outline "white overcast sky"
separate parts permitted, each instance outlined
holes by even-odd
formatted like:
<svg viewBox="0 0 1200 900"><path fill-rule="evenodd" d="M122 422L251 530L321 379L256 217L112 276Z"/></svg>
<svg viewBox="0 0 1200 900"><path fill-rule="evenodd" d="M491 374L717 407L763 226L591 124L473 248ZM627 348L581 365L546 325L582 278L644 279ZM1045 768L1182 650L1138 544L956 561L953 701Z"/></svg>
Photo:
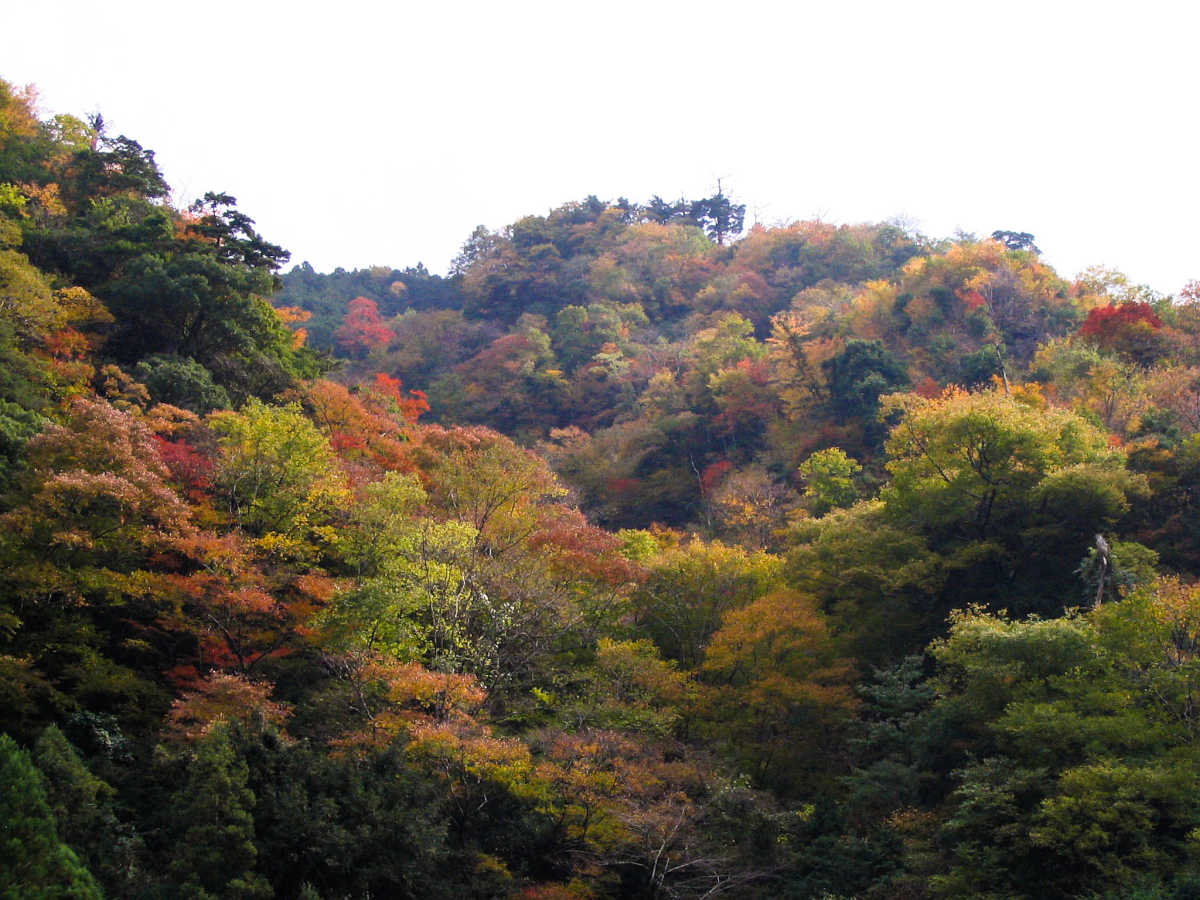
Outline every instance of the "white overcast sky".
<svg viewBox="0 0 1200 900"><path fill-rule="evenodd" d="M267 237L318 268L424 264L442 273L476 224L494 228L593 193L604 199L708 196L717 180L763 224L816 217L842 224L902 217L933 237L1004 229L1033 232L1047 260L1066 276L1103 263L1169 294L1200 275L1200 83L1196 52L1200 6L1192 2L847 2L526 2L272 2L209 0L200 3L42 0L7 4L0 79L38 86L44 113L103 113L112 133L126 133L154 151L179 203L213 189L231 192Z"/></svg>

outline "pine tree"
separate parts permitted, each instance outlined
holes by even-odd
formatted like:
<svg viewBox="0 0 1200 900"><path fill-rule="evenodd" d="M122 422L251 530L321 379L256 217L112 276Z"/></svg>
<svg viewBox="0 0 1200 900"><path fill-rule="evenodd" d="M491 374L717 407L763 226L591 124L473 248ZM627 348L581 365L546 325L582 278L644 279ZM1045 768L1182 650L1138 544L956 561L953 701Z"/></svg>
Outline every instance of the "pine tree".
<svg viewBox="0 0 1200 900"><path fill-rule="evenodd" d="M59 838L54 818L41 779L28 754L7 735L0 735L0 887L2 900L94 900L104 897L95 880L73 851Z"/></svg>
<svg viewBox="0 0 1200 900"><path fill-rule="evenodd" d="M254 843L254 825L251 810L256 799L247 786L248 773L245 761L237 756L226 730L219 726L195 745L186 781L173 798L172 811L181 831L174 851L169 873L185 895L192 897L269 897L273 893L265 880L253 870L258 853Z"/></svg>
<svg viewBox="0 0 1200 900"><path fill-rule="evenodd" d="M81 858L100 881L113 893L124 894L129 892L129 880L137 868L135 860L141 841L133 829L119 821L114 810L115 789L88 769L75 748L53 723L43 731L33 748L33 759L44 782L48 803L54 816L60 836Z"/></svg>

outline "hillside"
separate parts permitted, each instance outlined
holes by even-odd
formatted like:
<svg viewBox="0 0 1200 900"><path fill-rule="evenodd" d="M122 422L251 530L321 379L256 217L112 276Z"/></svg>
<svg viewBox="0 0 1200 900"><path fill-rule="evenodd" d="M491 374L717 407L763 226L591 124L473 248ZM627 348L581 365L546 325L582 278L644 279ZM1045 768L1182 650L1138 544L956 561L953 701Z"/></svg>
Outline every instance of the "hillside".
<svg viewBox="0 0 1200 900"><path fill-rule="evenodd" d="M1021 231L936 241L893 224L797 223L744 229L744 209L721 191L700 200L585 200L470 235L446 277L413 267L317 273L262 236L234 198L217 190L177 210L152 152L94 119L39 118L30 95L0 81L0 821L0 884L15 897L782 897L1188 897L1200 883L1196 691L1200 678L1200 288L1165 297L1109 269L1063 278Z"/></svg>

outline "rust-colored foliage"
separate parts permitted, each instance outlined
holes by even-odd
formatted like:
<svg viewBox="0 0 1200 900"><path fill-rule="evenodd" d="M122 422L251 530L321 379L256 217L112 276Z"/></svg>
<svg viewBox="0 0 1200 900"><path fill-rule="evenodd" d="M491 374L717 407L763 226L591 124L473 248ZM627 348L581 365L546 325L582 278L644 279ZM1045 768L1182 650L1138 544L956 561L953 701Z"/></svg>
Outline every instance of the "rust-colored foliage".
<svg viewBox="0 0 1200 900"><path fill-rule="evenodd" d="M377 303L373 300L360 296L351 301L341 326L335 333L335 338L339 346L354 358L364 358L373 348L385 346L395 337L394 331L387 327L379 313Z"/></svg>
<svg viewBox="0 0 1200 900"><path fill-rule="evenodd" d="M849 661L838 656L825 620L813 598L792 590L777 590L724 614L721 627L707 645L701 672L711 688L702 704L701 717L720 724L720 742L727 744L729 753L749 766L758 781L787 791L816 783L828 775L839 725L846 721L857 704L851 687L855 675Z"/></svg>
<svg viewBox="0 0 1200 900"><path fill-rule="evenodd" d="M700 482L702 493L709 494L716 488L734 467L730 460L723 459L715 462L706 467L701 475Z"/></svg>
<svg viewBox="0 0 1200 900"><path fill-rule="evenodd" d="M183 488L185 495L192 499L200 499L212 486L212 476L215 465L211 458L192 447L185 439L171 440L156 435L154 439L159 458L167 467L173 480Z"/></svg>
<svg viewBox="0 0 1200 900"><path fill-rule="evenodd" d="M295 306L274 307L274 309L283 324L292 330L293 334L292 343L292 349L297 350L303 347L307 341L308 331L303 327L299 327L299 323L310 320L312 316L311 312Z"/></svg>
<svg viewBox="0 0 1200 900"><path fill-rule="evenodd" d="M167 736L175 740L193 741L206 736L219 723L237 721L282 726L290 714L290 705L269 699L274 686L267 682L251 681L239 674L214 672L197 682L193 690L185 691L172 705L166 724Z"/></svg>
<svg viewBox="0 0 1200 900"><path fill-rule="evenodd" d="M614 588L626 587L641 582L647 576L644 569L621 554L621 542L614 534L589 524L584 516L577 510L561 506L550 506L541 510L537 529L530 537L528 545L531 550L541 551L543 562L564 575L588 580Z"/></svg>
<svg viewBox="0 0 1200 900"><path fill-rule="evenodd" d="M415 662L402 662L379 657L371 660L363 667L360 676L364 681L375 684L377 690L388 705L388 710L376 717L376 724L400 721L430 725L435 723L468 722L480 711L487 695L471 675L435 672Z"/></svg>
<svg viewBox="0 0 1200 900"><path fill-rule="evenodd" d="M290 325L311 320L312 314L310 311L294 306L278 306L273 308L283 324Z"/></svg>
<svg viewBox="0 0 1200 900"><path fill-rule="evenodd" d="M168 618L168 623L195 632L200 639L199 654L194 666L200 670L213 667L249 673L268 657L288 654L299 637L298 631L316 606L305 597L304 584L293 582L290 592L292 603L283 603L275 594L288 592L285 576L268 577L261 560L257 559L239 531L221 535L200 531L181 544L192 572L167 576L175 596L175 613Z"/></svg>
<svg viewBox="0 0 1200 900"><path fill-rule="evenodd" d="M1140 364L1150 364L1160 356L1163 348L1160 332L1164 323L1147 302L1132 302L1100 307L1091 310L1078 333L1103 349L1114 351Z"/></svg>
<svg viewBox="0 0 1200 900"><path fill-rule="evenodd" d="M469 675L433 671L416 662L406 662L376 654L348 663L345 672L358 698L359 712L366 715L365 725L339 738L336 745L349 751L387 745L399 737L408 738L411 752L427 761L438 760L435 766L452 781L483 762L486 757L515 752L528 758L528 751L518 742L496 740L480 716L487 695L476 679Z"/></svg>
<svg viewBox="0 0 1200 900"><path fill-rule="evenodd" d="M710 378L710 388L719 411L713 422L717 429L726 435L749 437L762 429L769 420L779 412L780 402L777 395L769 389L772 376L769 364L765 359L755 360L743 359L733 366L720 371Z"/></svg>
<svg viewBox="0 0 1200 900"><path fill-rule="evenodd" d="M408 397L401 393L399 380L380 373L371 386L354 390L328 380L318 380L308 387L304 400L312 411L314 421L329 438L332 447L350 474L360 480L372 480L385 471L412 471L412 424L429 407L422 393L410 391Z"/></svg>
<svg viewBox="0 0 1200 900"><path fill-rule="evenodd" d="M411 390L406 394L402 390L403 384L402 380L380 372L375 374L372 386L374 392L392 401L405 421L411 424L416 422L423 413L428 412L430 408L425 391Z"/></svg>
<svg viewBox="0 0 1200 900"><path fill-rule="evenodd" d="M597 876L610 866L619 866L632 878L640 879L663 896L703 896L715 886L728 886L749 873L737 873L730 854L709 832L712 761L670 741L646 741L617 731L591 730L577 733L545 731L535 737L538 760L535 775L547 797L547 806L556 811L561 842L571 849L576 873L584 879Z"/></svg>
<svg viewBox="0 0 1200 900"><path fill-rule="evenodd" d="M190 532L190 517L186 506L168 484L169 472L157 453L154 436L144 424L100 399L77 397L71 402L65 424L49 426L29 444L29 459L35 475L35 486L29 503L2 517L8 526L24 533L54 560L79 564L118 565L135 562L149 553L171 549Z"/></svg>
<svg viewBox="0 0 1200 900"><path fill-rule="evenodd" d="M76 362L88 356L94 350L94 340L71 326L56 331L49 335L45 342L45 350L54 360L68 362Z"/></svg>
<svg viewBox="0 0 1200 900"><path fill-rule="evenodd" d="M1148 303L1128 303L1094 308L1080 328L1080 333L1086 336L1099 338L1121 328L1141 323L1152 329L1161 328L1163 323Z"/></svg>

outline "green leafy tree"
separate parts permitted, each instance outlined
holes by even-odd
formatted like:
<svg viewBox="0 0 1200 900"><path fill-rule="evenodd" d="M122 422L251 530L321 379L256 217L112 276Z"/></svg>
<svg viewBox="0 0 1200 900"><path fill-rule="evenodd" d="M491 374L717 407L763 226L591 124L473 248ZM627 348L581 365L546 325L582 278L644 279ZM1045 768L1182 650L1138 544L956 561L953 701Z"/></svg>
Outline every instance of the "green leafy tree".
<svg viewBox="0 0 1200 900"><path fill-rule="evenodd" d="M221 457L215 479L224 492L236 521L256 536L263 548L288 556L308 557L334 541L333 518L348 496L330 443L295 404L272 407L253 399L239 413L224 411L211 418L212 427L221 435Z"/></svg>
<svg viewBox="0 0 1200 900"><path fill-rule="evenodd" d="M787 557L787 583L818 597L857 658L871 665L888 665L920 649L943 624L945 605L952 605L956 600L942 597L948 579L958 568L978 563L978 556L965 553L961 560L945 560L931 548L928 539L918 531L891 520L883 503L876 501L862 501L849 508L833 510L821 518L799 521L792 535L796 543Z"/></svg>
<svg viewBox="0 0 1200 900"><path fill-rule="evenodd" d="M122 362L133 362L156 353L191 358L215 375L219 383L234 390L240 399L249 395L270 395L286 388L297 375L316 375L320 369L308 352L294 347L294 337L265 298L275 290L270 272L227 263L212 253L197 250L177 253L143 254L122 267L119 274L96 290L120 323L117 333L110 341L107 349Z"/></svg>
<svg viewBox="0 0 1200 900"><path fill-rule="evenodd" d="M935 682L940 694L930 714L956 726L960 751L969 753L956 773L941 836L948 851L946 873L932 880L935 893L945 896L971 894L1028 895L1051 891L1060 896L1185 896L1196 875L1195 829L1200 818L1200 805L1183 785L1196 777L1198 762L1192 748L1198 722L1187 697L1197 686L1196 636L1200 633L1200 596L1195 587L1168 579L1087 613L1054 620L1013 620L972 610L956 616L950 635L930 648L942 668Z"/></svg>
<svg viewBox="0 0 1200 900"><path fill-rule="evenodd" d="M873 824L900 810L914 808L933 791L939 771L932 747L937 746L939 736L930 725L930 718L926 713L937 693L925 677L923 657L913 655L889 667L874 670L871 678L855 687L861 701L859 720L847 744L852 754L854 770L841 780L848 792L847 805L855 816Z"/></svg>
<svg viewBox="0 0 1200 900"><path fill-rule="evenodd" d="M880 396L908 386L909 380L907 372L897 359L886 349L881 341L852 340L847 341L840 353L822 363L827 379L831 406L836 413L845 416L870 417L876 412Z"/></svg>
<svg viewBox="0 0 1200 900"><path fill-rule="evenodd" d="M805 484L804 496L815 515L823 515L835 508L842 508L852 505L859 495L852 478L863 470L858 462L847 456L840 448L835 447L815 452L797 469Z"/></svg>
<svg viewBox="0 0 1200 900"><path fill-rule="evenodd" d="M1039 595L1059 604L1070 592L1069 569L1065 572L1060 560L1081 558L1094 535L1112 527L1129 509L1131 499L1145 493L1145 482L1126 471L1123 453L1111 447L1104 433L1069 411L1030 404L996 390L974 394L952 392L931 401L907 394L896 397L886 407L904 415L887 440L891 481L881 492L888 514L896 521L922 530L941 550L994 547L1019 567L1017 577L1030 600Z"/></svg>
<svg viewBox="0 0 1200 900"><path fill-rule="evenodd" d="M914 395L898 395L889 402L887 410L903 413L902 421L893 429L887 445L892 482L882 494L890 508L919 520L925 513L944 515L986 537L1013 507L1029 501L1046 478L1074 466L1087 465L1123 469L1122 455L1111 447L1104 433L1068 411L1036 405L994 390L971 394L955 390L931 401Z"/></svg>
<svg viewBox="0 0 1200 900"><path fill-rule="evenodd" d="M253 229L254 221L236 208L236 198L221 192L208 192L188 208L191 216L187 231L201 246L212 249L214 255L223 262L244 267L251 270L277 270L291 255L283 248L268 242Z"/></svg>
<svg viewBox="0 0 1200 900"><path fill-rule="evenodd" d="M632 597L639 629L652 638L666 658L677 661L685 669L695 669L704 659L704 648L713 634L721 627L722 617L731 610L742 607L765 595L777 584L780 563L776 557L762 552L751 552L717 542L707 543L695 539L685 546L665 551L660 557L649 562L650 576Z"/></svg>
<svg viewBox="0 0 1200 900"><path fill-rule="evenodd" d="M799 525L788 571L796 585L819 596L864 658L877 666L916 651L939 631L947 614L966 600L1052 615L1079 601L1080 586L1073 571L1099 533L1108 533L1146 491L1145 481L1126 470L1124 453L1110 446L1106 434L1075 414L995 390L971 394L954 389L935 399L897 394L885 401L884 410L901 414L886 443L892 478L876 500Z"/></svg>
<svg viewBox="0 0 1200 900"><path fill-rule="evenodd" d="M1026 232L1017 232L1006 230L998 230L991 233L991 238L1003 244L1009 250L1028 251L1037 254L1041 253L1034 243L1035 236Z"/></svg>
<svg viewBox="0 0 1200 900"><path fill-rule="evenodd" d="M21 88L0 79L0 182L12 182L29 180L42 174L46 156L50 150L36 112L36 92L30 87Z"/></svg>
<svg viewBox="0 0 1200 900"><path fill-rule="evenodd" d="M95 133L94 143L77 150L66 168L66 176L61 186L67 203L84 204L95 198L107 198L117 196L132 196L152 200L167 196L169 189L156 163L154 152L143 148L140 143L124 135L112 138L107 135L102 117L96 116L91 125Z"/></svg>
<svg viewBox="0 0 1200 900"><path fill-rule="evenodd" d="M671 661L663 660L656 646L650 640L622 641L600 637L596 647L595 660L586 674L581 695L564 710L562 717L571 729L615 729L662 737L672 735L683 717L685 704L693 690L689 680Z"/></svg>
<svg viewBox="0 0 1200 900"><path fill-rule="evenodd" d="M140 361L135 370L139 381L145 385L154 401L168 404L193 411L202 415L217 409L228 409L231 405L228 392L214 382L212 374L192 358L166 355L154 355Z"/></svg>

